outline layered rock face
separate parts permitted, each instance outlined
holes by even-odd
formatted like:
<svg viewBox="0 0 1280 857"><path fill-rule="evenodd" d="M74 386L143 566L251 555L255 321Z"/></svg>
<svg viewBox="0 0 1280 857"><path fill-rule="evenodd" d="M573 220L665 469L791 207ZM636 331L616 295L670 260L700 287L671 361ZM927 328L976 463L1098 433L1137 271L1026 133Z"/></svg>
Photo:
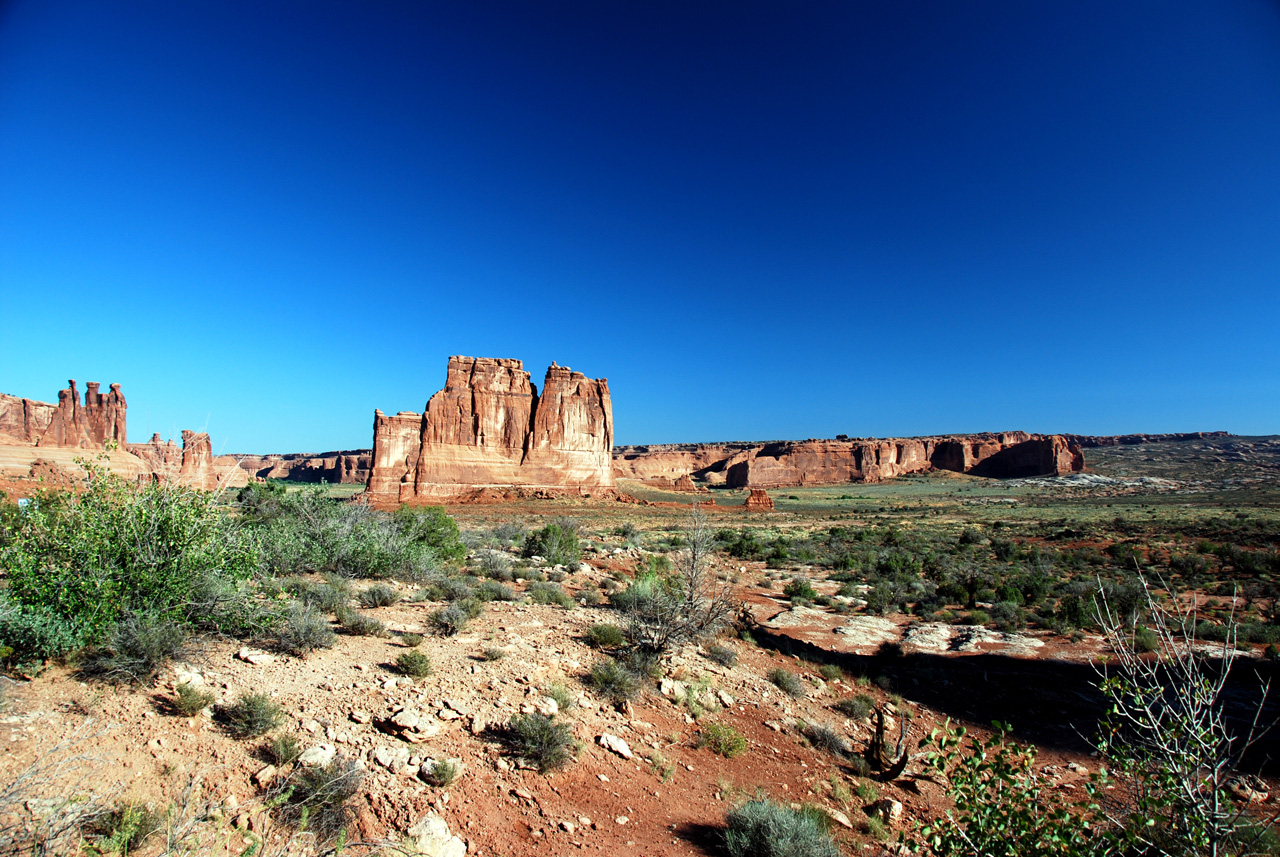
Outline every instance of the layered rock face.
<svg viewBox="0 0 1280 857"><path fill-rule="evenodd" d="M364 483L368 481L373 453L369 450L345 450L332 452L260 455L236 455L239 465L249 476L264 479L277 479L311 483L326 482L332 484Z"/></svg>
<svg viewBox="0 0 1280 857"><path fill-rule="evenodd" d="M108 394L101 394L99 382L88 382L83 404L75 380L68 380L69 387L59 391L57 405L0 394L0 443L27 444L50 448L104 449L108 441L123 446L127 441L127 405L119 384L110 384Z"/></svg>
<svg viewBox="0 0 1280 857"><path fill-rule="evenodd" d="M372 500L401 502L454 498L479 489L516 487L589 492L613 487L612 449L613 429L611 400L606 379L590 379L581 373L554 364L547 370L541 396L519 360L453 356L449 359L445 388L430 397L425 413L402 412L391 417L375 410L373 455L367 491Z"/></svg>
<svg viewBox="0 0 1280 857"><path fill-rule="evenodd" d="M1002 478L1064 474L1084 470L1084 456L1079 446L1058 435L1042 436L1018 432L918 438L817 440L636 447L619 447L614 455L614 476L654 482L683 482L683 478L696 478L704 484L725 484L731 487L758 488L870 482L938 469Z"/></svg>
<svg viewBox="0 0 1280 857"><path fill-rule="evenodd" d="M756 511L760 511L771 510L775 508L774 502L765 490L752 488L744 504L746 509Z"/></svg>
<svg viewBox="0 0 1280 857"><path fill-rule="evenodd" d="M242 487L248 484L250 476L239 466L237 456L213 456L211 438L207 433L183 430L181 448L171 440L163 441L157 432L147 444L128 444L128 451L144 461L150 469L153 480L171 482L205 490L213 490Z"/></svg>

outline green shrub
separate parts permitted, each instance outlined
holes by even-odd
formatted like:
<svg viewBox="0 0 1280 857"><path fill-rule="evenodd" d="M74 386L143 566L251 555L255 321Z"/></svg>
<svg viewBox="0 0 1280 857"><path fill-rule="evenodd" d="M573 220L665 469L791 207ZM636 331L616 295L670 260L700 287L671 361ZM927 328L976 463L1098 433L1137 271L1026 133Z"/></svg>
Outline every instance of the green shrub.
<svg viewBox="0 0 1280 857"><path fill-rule="evenodd" d="M398 636L402 644L410 648L415 648L421 644L424 638L421 634L413 633L403 633Z"/></svg>
<svg viewBox="0 0 1280 857"><path fill-rule="evenodd" d="M82 665L82 673L108 680L132 683L146 683L153 679L162 667L182 652L187 638L187 628L182 624L156 613L130 613L124 616L110 632L102 645L89 651Z"/></svg>
<svg viewBox="0 0 1280 857"><path fill-rule="evenodd" d="M388 632L385 624L377 618L348 607L341 610L336 614L336 618L344 630L353 635L360 636L372 636L379 637L386 636Z"/></svg>
<svg viewBox="0 0 1280 857"><path fill-rule="evenodd" d="M607 659L592 666L587 677L587 683L613 702L620 705L638 694L641 688L640 680L634 672L615 660Z"/></svg>
<svg viewBox="0 0 1280 857"><path fill-rule="evenodd" d="M737 654L731 649L722 645L715 644L707 647L704 654L708 659L725 667L733 667L737 662Z"/></svg>
<svg viewBox="0 0 1280 857"><path fill-rule="evenodd" d="M335 634L328 620L313 607L295 602L287 611L277 629L277 643L282 650L301 657L319 648L329 648L334 644Z"/></svg>
<svg viewBox="0 0 1280 857"><path fill-rule="evenodd" d="M461 540L457 523L442 506L406 506L399 507L394 516L403 533L414 543L428 548L436 557L449 562L460 562L466 556L466 548Z"/></svg>
<svg viewBox="0 0 1280 857"><path fill-rule="evenodd" d="M498 601L507 602L515 602L519 596L512 588L493 580L486 580L475 587L473 591L474 597L482 602Z"/></svg>
<svg viewBox="0 0 1280 857"><path fill-rule="evenodd" d="M768 680L784 692L793 697L798 698L805 695L805 684L797 675L781 668L772 668L767 675Z"/></svg>
<svg viewBox="0 0 1280 857"><path fill-rule="evenodd" d="M533 583L528 586L526 592L531 602L537 604L554 605L569 608L574 608L578 605L563 589L559 584L549 582L545 583Z"/></svg>
<svg viewBox="0 0 1280 857"><path fill-rule="evenodd" d="M836 681L843 678L843 671L837 665L831 664L821 664L818 669L820 676L827 681Z"/></svg>
<svg viewBox="0 0 1280 857"><path fill-rule="evenodd" d="M389 606L398 603L400 599L400 591L395 587L387 584L379 583L368 587L361 591L358 599L361 605L366 608L376 608Z"/></svg>
<svg viewBox="0 0 1280 857"><path fill-rule="evenodd" d="M233 733L243 737L252 737L264 734L275 728L282 722L283 713L279 705L272 700L266 693L256 692L246 692L224 710L224 715Z"/></svg>
<svg viewBox="0 0 1280 857"><path fill-rule="evenodd" d="M434 760L423 779L435 787L445 788L455 782L462 772L461 767L456 763L447 759Z"/></svg>
<svg viewBox="0 0 1280 857"><path fill-rule="evenodd" d="M1144 653L1155 652L1159 647L1159 639L1157 633L1153 629L1139 625L1134 630L1132 641L1134 651Z"/></svg>
<svg viewBox="0 0 1280 857"><path fill-rule="evenodd" d="M541 774L568 763L573 757L576 747L570 726L535 712L514 716L509 723L505 738L512 751L536 766Z"/></svg>
<svg viewBox="0 0 1280 857"><path fill-rule="evenodd" d="M498 661L502 659L506 656L506 652L500 648L495 648L491 647L484 650L482 654L484 660L492 662Z"/></svg>
<svg viewBox="0 0 1280 857"><path fill-rule="evenodd" d="M424 677L431 674L432 668L430 657L418 651L402 652L396 659L396 667L405 675L417 678Z"/></svg>
<svg viewBox="0 0 1280 857"><path fill-rule="evenodd" d="M215 696L212 692L204 691L186 681L176 685L172 707L174 712L182 716L193 717L214 703Z"/></svg>
<svg viewBox="0 0 1280 857"><path fill-rule="evenodd" d="M541 529L529 534L525 539L522 552L525 557L542 556L549 563L556 565L576 564L581 558L581 548L577 532L561 523L552 522Z"/></svg>
<svg viewBox="0 0 1280 857"><path fill-rule="evenodd" d="M327 575L325 582L318 582L300 577L285 578L282 582L284 590L292 594L299 602L327 613L335 613L349 605L352 594L350 581L336 575Z"/></svg>
<svg viewBox="0 0 1280 857"><path fill-rule="evenodd" d="M1 659L8 664L28 669L47 659L61 659L83 647L90 632L87 627L78 625L48 608L18 604L7 600L0 591L0 647L9 650Z"/></svg>
<svg viewBox="0 0 1280 857"><path fill-rule="evenodd" d="M706 748L726 758L733 758L740 755L748 749L748 743L745 737L730 726L718 723L708 723L701 728L697 746Z"/></svg>
<svg viewBox="0 0 1280 857"><path fill-rule="evenodd" d="M851 745L845 736L829 724L817 723L807 723L803 730L803 734L815 748L840 758L847 756L851 751Z"/></svg>
<svg viewBox="0 0 1280 857"><path fill-rule="evenodd" d="M446 607L437 610L429 615L428 621L437 632L446 636L454 636L463 631L469 621L479 615L482 610L481 603L472 597L453 602Z"/></svg>
<svg viewBox="0 0 1280 857"><path fill-rule="evenodd" d="M554 684L546 689L545 695L556 702L560 712L565 712L575 707L576 701L567 687L562 684Z"/></svg>
<svg viewBox="0 0 1280 857"><path fill-rule="evenodd" d="M265 751L271 762L278 766L283 766L296 761L302 755L303 747L299 737L291 733L284 733L270 739L265 746Z"/></svg>
<svg viewBox="0 0 1280 857"><path fill-rule="evenodd" d="M858 694L854 696L840 700L833 706L837 711L854 720L861 720L869 718L875 707L874 699L866 694Z"/></svg>
<svg viewBox="0 0 1280 857"><path fill-rule="evenodd" d="M88 639L100 638L129 611L144 611L175 622L200 623L216 617L194 608L196 593L209 588L205 578L220 578L233 584L249 579L261 565L256 541L237 520L220 507L216 495L171 484L151 483L138 487L90 465L91 477L84 493L53 492L37 500L19 517L0 558L7 573L9 601L61 617L76 629L84 628Z"/></svg>
<svg viewBox="0 0 1280 857"><path fill-rule="evenodd" d="M337 836L351 823L351 812L345 804L359 793L364 774L354 761L339 756L325 766L301 767L294 771L288 782L286 818L295 822L305 821L305 827L316 833L324 840Z"/></svg>
<svg viewBox="0 0 1280 857"><path fill-rule="evenodd" d="M134 800L127 800L118 804L115 808L94 817L90 820L88 826L94 847L100 853L115 853L127 855L163 826L167 812L159 807L149 807L144 803Z"/></svg>
<svg viewBox="0 0 1280 857"><path fill-rule="evenodd" d="M840 851L815 813L794 810L765 799L756 799L738 806L728 813L725 845L731 857L840 857Z"/></svg>
<svg viewBox="0 0 1280 857"><path fill-rule="evenodd" d="M587 643L594 647L603 649L621 647L625 642L625 637L622 628L616 625L604 623L594 624L586 631L585 638Z"/></svg>
<svg viewBox="0 0 1280 857"><path fill-rule="evenodd" d="M801 599L807 601L813 601L818 595L817 591L813 588L808 578L801 576L795 576L783 587L783 594L787 597L793 599Z"/></svg>

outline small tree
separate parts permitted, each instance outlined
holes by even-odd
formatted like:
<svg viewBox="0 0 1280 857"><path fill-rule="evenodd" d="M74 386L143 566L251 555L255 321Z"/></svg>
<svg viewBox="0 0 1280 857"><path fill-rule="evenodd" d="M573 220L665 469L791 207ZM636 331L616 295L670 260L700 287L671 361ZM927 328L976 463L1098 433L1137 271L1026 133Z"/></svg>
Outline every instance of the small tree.
<svg viewBox="0 0 1280 857"><path fill-rule="evenodd" d="M674 572L665 577L652 576L632 584L638 597L623 600L626 614L625 630L629 641L639 649L660 653L714 633L722 628L730 616L734 606L731 582L717 579L710 565L714 537L706 525L705 516L695 504L683 534L685 546L676 556Z"/></svg>
<svg viewBox="0 0 1280 857"><path fill-rule="evenodd" d="M1250 853L1250 843L1241 839L1259 839L1268 825L1252 826L1244 816L1244 808L1233 803L1226 788L1241 768L1245 754L1268 730L1260 720L1270 683L1264 682L1244 735L1237 735L1229 725L1222 694L1237 657L1237 627L1232 614L1221 643L1212 646L1212 659L1197 640L1197 618L1194 598L1185 604L1172 597L1166 602L1157 601L1147 584L1141 580L1140 609L1125 617L1114 611L1104 589L1095 602L1115 663L1099 666L1099 687L1108 699L1098 748L1121 786L1118 797L1104 803L1104 809L1130 850L1176 855ZM1148 637L1148 646L1133 645L1141 633ZM1155 658L1141 657L1142 648L1154 649ZM1142 613L1146 613L1146 626L1138 624Z"/></svg>

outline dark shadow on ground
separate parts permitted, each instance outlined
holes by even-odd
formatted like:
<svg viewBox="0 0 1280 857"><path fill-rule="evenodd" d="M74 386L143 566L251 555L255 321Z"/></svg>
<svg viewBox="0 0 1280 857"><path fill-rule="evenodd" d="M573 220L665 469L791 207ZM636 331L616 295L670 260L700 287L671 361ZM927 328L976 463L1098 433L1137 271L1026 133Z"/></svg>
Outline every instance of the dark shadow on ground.
<svg viewBox="0 0 1280 857"><path fill-rule="evenodd" d="M848 674L886 681L892 691L943 716L983 725L998 721L1011 725L1013 738L1047 748L1086 753L1092 751L1105 699L1097 689L1098 673L1088 664L1054 660L1024 659L989 653L955 656L919 652L896 655L861 655L835 651L756 625L749 630L759 645L813 662L836 664ZM1264 684L1280 675L1276 662L1242 658L1237 660L1225 691L1229 723L1235 736L1246 735ZM1273 729L1257 744L1244 762L1246 771L1280 776L1280 729ZM1269 696L1260 723L1272 723L1280 719L1280 702L1275 694Z"/></svg>
<svg viewBox="0 0 1280 857"><path fill-rule="evenodd" d="M688 843L705 854L721 857L728 854L724 842L724 827L701 823L685 823L677 826L673 832L676 837Z"/></svg>

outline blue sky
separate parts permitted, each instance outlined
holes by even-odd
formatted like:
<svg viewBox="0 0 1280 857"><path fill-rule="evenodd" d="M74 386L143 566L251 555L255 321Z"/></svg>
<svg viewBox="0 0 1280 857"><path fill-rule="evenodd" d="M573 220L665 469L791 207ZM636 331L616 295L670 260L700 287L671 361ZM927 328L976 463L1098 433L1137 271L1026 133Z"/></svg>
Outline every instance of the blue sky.
<svg viewBox="0 0 1280 857"><path fill-rule="evenodd" d="M123 384L133 439L205 427L220 451L309 451L370 446L373 408L422 410L452 354L522 358L538 383L551 360L611 381L618 443L926 434L1011 429L1099 434L1222 429L1250 435L1280 430L1280 4L1260 0L1125 2L579 2L18 2L0 6L0 391L51 401L67 377Z"/></svg>

